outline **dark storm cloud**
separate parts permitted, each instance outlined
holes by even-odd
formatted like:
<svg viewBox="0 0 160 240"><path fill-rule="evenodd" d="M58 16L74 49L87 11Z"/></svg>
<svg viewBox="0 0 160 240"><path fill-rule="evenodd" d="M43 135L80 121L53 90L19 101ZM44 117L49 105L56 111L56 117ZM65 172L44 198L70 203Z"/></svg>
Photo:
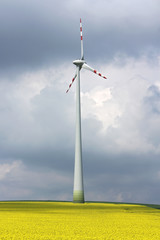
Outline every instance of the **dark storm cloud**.
<svg viewBox="0 0 160 240"><path fill-rule="evenodd" d="M160 201L159 189L158 170L160 171L159 156L150 155L150 156L127 154L129 155L123 154L115 155L103 154L95 151L93 152L83 153L84 179L86 196L86 200L121 201L134 202L157 203ZM1 183L2 189L7 185L7 189L11 189L9 194L5 194L10 197L5 199L58 199L72 200L73 178L74 156L74 148L69 149L65 152L62 147L63 152L52 149L43 149L43 152L39 149L36 151L27 148L30 153L25 155L25 152L17 154L11 152L12 157L19 158L25 165L25 172L19 176L19 172L14 176L8 174L8 178L4 179ZM66 185L65 182L59 183L53 170L55 170L59 176L67 175L71 182ZM12 189L16 187L17 194L16 196ZM65 198L61 197L62 192L66 196ZM48 180L47 179L49 175L53 175ZM3 193L1 199L4 199ZM34 172L30 175L30 171ZM25 189L26 193L22 193ZM94 197L90 193L94 193ZM120 193L121 198L118 197Z"/></svg>
<svg viewBox="0 0 160 240"><path fill-rule="evenodd" d="M93 196L90 194L94 192L94 200L113 201L139 202L148 203L157 203L160 201L159 186L160 175L158 175L160 168L159 157L155 155L146 155L144 160L144 155L122 154L117 155L100 153L95 151L83 153L84 177L84 181L86 196L86 200L93 200ZM74 156L66 154L53 150L51 159L48 155L48 151L40 152L35 155L32 151L32 157L28 156L29 161L27 165L25 163L25 169L8 175L7 179L1 180L1 187L7 184L9 190L16 185L17 195L13 194L12 189L10 197L12 199L14 195L15 199L26 199L26 195L30 199L63 199L72 200L73 174ZM67 176L68 182L64 182L63 178L59 183L56 176L63 177ZM63 193L66 198L61 197L59 196ZM73 154L75 149L70 149ZM25 158L23 162L27 163L27 162Z"/></svg>
<svg viewBox="0 0 160 240"><path fill-rule="evenodd" d="M2 115L0 124L9 131L8 133L4 130L1 129L0 143L1 147L1 162L5 158L7 163L11 163L15 159L21 159L26 166L34 167L38 166L44 168L48 168L52 167L58 170L63 164L66 171L71 167L71 162L73 158L70 157L70 153L67 149L74 145L74 128L70 128L70 124L73 124L74 116L71 123L66 111L71 108L70 113L74 115L74 103L70 103L70 95L64 102L60 100L64 98L64 92L60 91L58 93L55 86L51 87L47 87L38 95L32 100L32 111L28 110L21 104L17 98L12 96L12 102L8 103L8 109L4 109L3 114L0 106L0 111ZM71 160L62 162L67 157ZM7 103L7 99L5 99L6 105Z"/></svg>
<svg viewBox="0 0 160 240"><path fill-rule="evenodd" d="M152 9L143 14L142 4L138 3L139 8L134 9L132 1L130 5L122 4L119 10L120 4L116 3L116 10L114 9L115 5L115 1L106 3L102 2L92 4L92 12L89 7L91 1L86 1L85 5L79 1L75 4L71 1L52 1L48 0L43 3L39 1L17 1L12 2L8 1L1 1L0 6L0 51L1 55L0 62L0 67L1 71L7 69L22 69L26 68L32 69L41 67L50 64L72 59L78 57L80 52L79 25L79 18L84 16L84 42L85 54L88 59L92 59L108 61L113 60L116 55L120 56L124 55L138 57L141 55L147 55L153 58L159 51L160 46L159 43L160 34L159 27L159 17L155 23L152 18L157 17L157 11L156 7L160 8L159 4L153 3ZM98 6L102 17L98 17L95 10ZM106 9L110 11L109 17Z"/></svg>
<svg viewBox="0 0 160 240"><path fill-rule="evenodd" d="M151 65L141 65L136 69L127 68L125 73L118 72L116 67L112 66L114 74L111 82L107 86L114 88L111 94L111 99L99 102L94 102L94 94L87 90L88 98L87 105L92 108L87 117L82 119L83 154L86 200L143 202L156 203L160 202L160 197L158 189L160 178L159 149L159 106L160 94L158 86L152 83L152 79L146 81L144 71L155 64L159 51L159 11L160 5L158 1L125 1L62 1L12 1L0 1L0 69L1 73L0 100L0 180L1 199L57 199L72 200L74 157L75 124L74 89L67 95L65 95L66 82L72 73L64 63L80 56L79 18L82 17L84 40L84 47L86 59L93 61L111 61L118 57L122 65L127 65L128 58L125 56L136 58L145 56L144 61L150 60ZM96 117L107 112L111 113L101 121ZM103 125L108 118L112 118L105 129ZM40 73L34 74L38 70L47 71L44 75ZM9 75L13 71L17 74L3 77L2 73ZM136 78L137 71L143 78ZM49 65L55 66L53 70L49 69ZM147 67L139 73L139 68ZM117 123L114 127L114 115ZM101 90L106 88L105 82ZM134 68L133 61L130 65Z"/></svg>
<svg viewBox="0 0 160 240"><path fill-rule="evenodd" d="M103 195L103 199L107 201L117 201L116 197L121 193L121 201L138 202L144 201L143 198L147 202L153 202L158 203L160 200L160 195L157 191L159 183L158 176L158 171L160 168L159 157L155 155L146 155L144 158L144 155L128 154L111 155L107 154L106 155L89 153L84 155L85 179L87 196L89 197L89 192L94 191L94 188L97 189L97 194L96 198L99 199L99 196Z"/></svg>
<svg viewBox="0 0 160 240"><path fill-rule="evenodd" d="M52 12L47 13L47 10L49 10L47 3L50 4L51 2L47 0L46 5L40 4L39 5L39 1L32 1L23 2L15 1L10 3L6 2L0 3L1 8L0 9L0 48L1 56L0 63L1 69L16 67L28 67L33 68L39 65L45 65L51 60L55 61L69 54L68 48L64 41L64 38L68 44L68 37L65 20L61 20L61 16L58 16L57 8L60 7L58 3L55 5L51 4Z"/></svg>

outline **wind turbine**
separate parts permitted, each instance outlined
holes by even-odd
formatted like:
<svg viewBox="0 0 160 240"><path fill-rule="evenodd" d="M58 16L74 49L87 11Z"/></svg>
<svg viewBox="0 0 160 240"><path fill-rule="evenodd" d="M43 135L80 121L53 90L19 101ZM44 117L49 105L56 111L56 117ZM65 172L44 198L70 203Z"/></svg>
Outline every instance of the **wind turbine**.
<svg viewBox="0 0 160 240"><path fill-rule="evenodd" d="M81 47L81 59L75 60L73 62L76 66L76 71L75 75L72 80L66 92L67 93L71 87L77 76L76 89L76 129L75 148L75 158L74 175L74 179L73 198L73 202L78 203L83 203L85 202L84 197L84 192L83 177L83 173L82 154L82 149L81 130L81 111L80 92L80 70L83 68L89 70L103 78L106 79L106 77L104 76L96 70L86 64L86 61L84 60L83 45L82 27L82 23L80 18L80 27Z"/></svg>

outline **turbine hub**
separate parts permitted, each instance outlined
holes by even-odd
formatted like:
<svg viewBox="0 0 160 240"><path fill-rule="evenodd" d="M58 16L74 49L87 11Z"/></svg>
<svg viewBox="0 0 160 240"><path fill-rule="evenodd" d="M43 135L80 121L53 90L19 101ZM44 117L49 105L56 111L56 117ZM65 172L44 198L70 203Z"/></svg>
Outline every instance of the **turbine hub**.
<svg viewBox="0 0 160 240"><path fill-rule="evenodd" d="M79 59L78 60L74 60L73 63L74 64L77 66L83 67L81 66L85 63L87 63L83 60Z"/></svg>

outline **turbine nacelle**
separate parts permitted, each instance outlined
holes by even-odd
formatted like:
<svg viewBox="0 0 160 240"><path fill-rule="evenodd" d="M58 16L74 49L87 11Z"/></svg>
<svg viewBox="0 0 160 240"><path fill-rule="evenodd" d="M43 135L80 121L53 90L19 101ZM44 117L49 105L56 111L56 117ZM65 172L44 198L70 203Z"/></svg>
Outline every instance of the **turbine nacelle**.
<svg viewBox="0 0 160 240"><path fill-rule="evenodd" d="M84 60L80 59L76 60L74 60L73 63L74 64L77 66L83 67L81 66L85 63L86 63Z"/></svg>

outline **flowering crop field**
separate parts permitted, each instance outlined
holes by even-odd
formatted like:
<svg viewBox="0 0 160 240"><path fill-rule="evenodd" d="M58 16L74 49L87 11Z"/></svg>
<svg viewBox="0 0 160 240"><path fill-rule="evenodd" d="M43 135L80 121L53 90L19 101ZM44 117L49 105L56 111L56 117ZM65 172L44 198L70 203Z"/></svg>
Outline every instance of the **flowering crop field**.
<svg viewBox="0 0 160 240"><path fill-rule="evenodd" d="M73 240L71 239L84 240L86 239L91 240L98 239L115 240L156 240L160 239L160 210L148 207L143 205L123 204L95 203L76 204L69 202L33 202L28 201L24 202L0 202L0 240L46 240L50 240L54 239L59 240Z"/></svg>

